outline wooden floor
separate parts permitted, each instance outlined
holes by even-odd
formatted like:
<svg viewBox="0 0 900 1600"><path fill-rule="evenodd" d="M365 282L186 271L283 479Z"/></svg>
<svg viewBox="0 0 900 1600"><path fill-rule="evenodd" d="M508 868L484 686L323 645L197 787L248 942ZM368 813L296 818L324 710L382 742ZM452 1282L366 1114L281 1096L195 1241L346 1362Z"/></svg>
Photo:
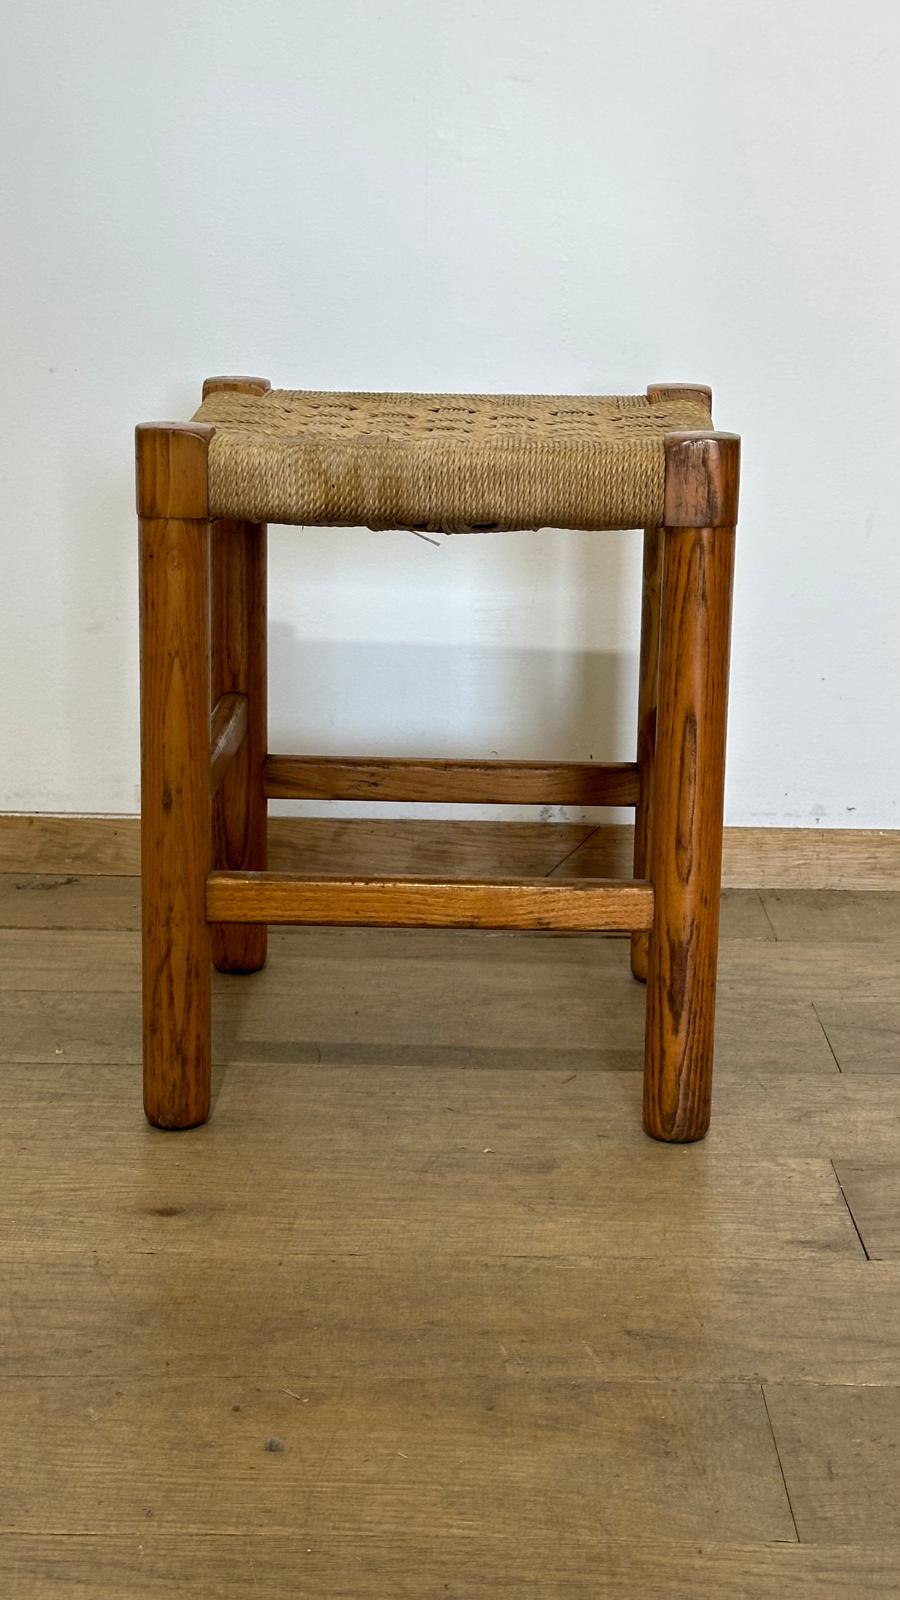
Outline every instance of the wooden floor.
<svg viewBox="0 0 900 1600"><path fill-rule="evenodd" d="M729 892L724 900L717 1086L711 1135L700 1147L661 1147L639 1131L643 991L629 979L626 943L609 937L475 932L276 931L263 975L216 981L217 1075L214 1120L194 1133L162 1134L145 1126L139 1108L138 885L132 877L8 871L0 877L0 1442L0 1594L13 1600L252 1599L424 1600L845 1600L900 1592L900 893ZM580 871L578 841L556 851L537 870Z"/></svg>

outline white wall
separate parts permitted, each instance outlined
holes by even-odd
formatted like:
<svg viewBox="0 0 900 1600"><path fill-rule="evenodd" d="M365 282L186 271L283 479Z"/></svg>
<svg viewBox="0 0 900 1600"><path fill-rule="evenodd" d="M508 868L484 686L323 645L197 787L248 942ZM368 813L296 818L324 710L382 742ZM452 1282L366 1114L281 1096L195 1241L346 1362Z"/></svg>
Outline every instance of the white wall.
<svg viewBox="0 0 900 1600"><path fill-rule="evenodd" d="M736 600L728 812L731 823L897 827L900 784L900 298L900 8L886 0L192 0L3 0L0 117L4 339L0 429L3 693L0 807L21 810L134 811L138 802L136 572L130 431L137 419L190 415L206 372L261 372L282 386L641 392L649 380L701 380L715 386L717 422L745 434L745 481ZM424 542L407 533L276 530L271 538L272 749L627 758L632 752L640 535L528 534Z"/></svg>

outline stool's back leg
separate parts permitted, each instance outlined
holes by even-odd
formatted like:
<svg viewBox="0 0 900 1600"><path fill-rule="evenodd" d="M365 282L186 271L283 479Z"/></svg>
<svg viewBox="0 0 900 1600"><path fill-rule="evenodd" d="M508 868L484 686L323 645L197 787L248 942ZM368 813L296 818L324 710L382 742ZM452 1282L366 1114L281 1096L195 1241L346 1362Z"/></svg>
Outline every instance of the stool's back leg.
<svg viewBox="0 0 900 1600"><path fill-rule="evenodd" d="M263 768L267 751L266 527L245 521L223 520L211 524L212 665L212 705L224 694L234 692L246 695L248 706L247 735L231 761L213 801L213 863L215 869L263 871L267 864L267 804L263 784ZM210 925L214 966L225 972L253 972L265 965L267 945L266 924L215 924Z"/></svg>
<svg viewBox="0 0 900 1600"><path fill-rule="evenodd" d="M644 533L643 554L642 601L637 731L637 761L640 771L640 791L635 813L634 858L634 878L646 878L649 867L649 849L652 830L653 790L659 659L660 595L662 560L662 534L659 528L647 528ZM631 970L635 978L646 982L648 966L648 933L631 934Z"/></svg>
<svg viewBox="0 0 900 1600"><path fill-rule="evenodd" d="M649 951L644 1092L644 1126L654 1137L675 1142L701 1139L709 1124L713 1060L731 602L739 442L729 435L673 435L667 442L666 525L664 536L653 824L650 858L655 904Z"/></svg>
<svg viewBox="0 0 900 1600"><path fill-rule="evenodd" d="M186 1128L205 1121L210 1105L210 951L205 909L206 882L210 867L210 802L209 579L207 501L207 451L213 429L199 425L151 424L137 430L138 509L140 518L142 915L144 1104L148 1120L164 1128Z"/></svg>
<svg viewBox="0 0 900 1600"><path fill-rule="evenodd" d="M216 869L262 871L267 867L267 804L263 783L263 769L268 747L267 698L267 532L265 525L225 519L213 523L211 551L211 600L212 608L211 683L213 708L224 693L240 693L247 698L248 721L246 737L229 766L213 802L212 835L213 862ZM215 923L210 926L213 963L220 970L233 973L258 971L266 964L267 928L264 924L238 925ZM262 396L272 387L267 379L247 376L213 376L203 382L203 398L220 391Z"/></svg>

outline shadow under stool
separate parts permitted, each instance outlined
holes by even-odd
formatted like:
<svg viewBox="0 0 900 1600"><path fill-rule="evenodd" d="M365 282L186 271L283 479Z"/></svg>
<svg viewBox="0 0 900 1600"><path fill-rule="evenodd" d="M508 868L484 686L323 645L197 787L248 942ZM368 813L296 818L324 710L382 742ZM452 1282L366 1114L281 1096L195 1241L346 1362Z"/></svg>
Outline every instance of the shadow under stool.
<svg viewBox="0 0 900 1600"><path fill-rule="evenodd" d="M631 971L647 984L643 1126L657 1139L680 1142L701 1139L710 1124L732 578L739 470L739 438L712 430L710 390L699 386L658 384L641 396L473 396L325 393L273 389L261 378L217 377L204 383L202 403L191 422L142 424L136 434L141 616L143 1046L145 1110L151 1123L169 1129L195 1127L210 1114L212 965L229 974L253 972L265 965L268 924L621 931L631 933ZM267 752L266 525L270 523L448 531L644 529L637 760L628 764L298 757ZM267 801L274 798L635 806L634 878L626 880L368 878L274 874L266 870Z"/></svg>

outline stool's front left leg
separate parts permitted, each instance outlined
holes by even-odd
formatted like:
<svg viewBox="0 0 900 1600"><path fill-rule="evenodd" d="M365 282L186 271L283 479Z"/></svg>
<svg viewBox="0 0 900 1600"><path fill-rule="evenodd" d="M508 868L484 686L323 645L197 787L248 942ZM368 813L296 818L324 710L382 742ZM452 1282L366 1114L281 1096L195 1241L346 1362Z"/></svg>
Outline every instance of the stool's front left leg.
<svg viewBox="0 0 900 1600"><path fill-rule="evenodd" d="M187 1128L206 1121L210 1107L211 1045L210 950L205 901L211 858L210 797L209 591L207 453L213 429L204 425L152 424L136 430L138 507L140 527L141 707L141 818L144 1102L148 1120L162 1128Z"/></svg>
<svg viewBox="0 0 900 1600"><path fill-rule="evenodd" d="M702 1138L709 1125L713 1061L732 578L740 445L736 436L698 433L669 436L666 442L666 524L664 538L651 875L655 899L649 954L644 1085L644 1126L653 1137L684 1143Z"/></svg>

